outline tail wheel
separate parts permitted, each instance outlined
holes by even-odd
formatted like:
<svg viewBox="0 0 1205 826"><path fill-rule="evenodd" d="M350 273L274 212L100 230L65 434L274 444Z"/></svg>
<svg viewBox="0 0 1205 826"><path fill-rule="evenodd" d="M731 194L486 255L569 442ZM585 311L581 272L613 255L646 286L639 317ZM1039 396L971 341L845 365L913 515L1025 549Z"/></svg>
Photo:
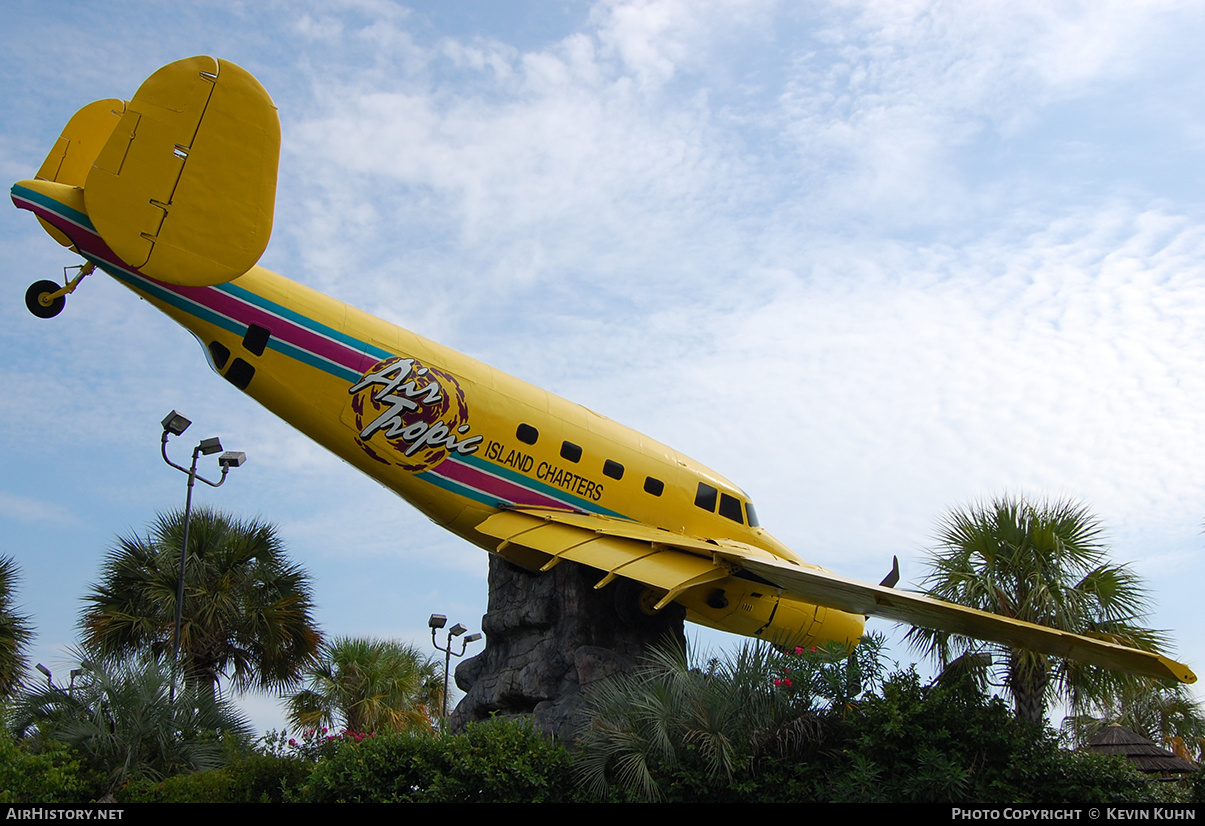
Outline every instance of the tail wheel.
<svg viewBox="0 0 1205 826"><path fill-rule="evenodd" d="M57 316L63 309L65 305L65 297L61 295L48 302L44 302L44 297L59 292L62 288L58 283L47 280L43 280L34 283L29 287L25 295L25 300L27 308L32 314L40 318L47 319Z"/></svg>
<svg viewBox="0 0 1205 826"><path fill-rule="evenodd" d="M652 630L668 627L678 615L684 614L684 610L672 602L660 611L655 610L655 605L664 595L664 591L659 592L641 583L621 578L615 583L614 592L615 610L620 620L628 627Z"/></svg>

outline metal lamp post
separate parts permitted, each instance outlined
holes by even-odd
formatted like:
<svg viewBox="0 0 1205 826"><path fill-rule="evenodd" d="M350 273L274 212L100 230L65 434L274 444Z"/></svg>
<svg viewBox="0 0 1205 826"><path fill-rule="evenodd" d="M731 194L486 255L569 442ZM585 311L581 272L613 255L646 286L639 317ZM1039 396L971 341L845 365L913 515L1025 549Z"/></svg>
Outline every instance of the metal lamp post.
<svg viewBox="0 0 1205 826"><path fill-rule="evenodd" d="M175 610L173 638L173 675L170 700L174 703L174 696L181 632L187 553L193 488L197 479L212 487L220 487L224 482L230 468L240 466L246 462L246 453L234 451L223 452L218 459L221 472L219 480L214 482L197 473L197 463L200 455L211 455L223 450L220 439L216 437L201 440L193 451L190 468L186 468L171 461L167 454L167 444L170 435L182 435L192 422L173 409L162 421L161 453L164 460L168 465L186 474L188 478L180 563Z"/></svg>
<svg viewBox="0 0 1205 826"><path fill-rule="evenodd" d="M441 726L441 732L448 713L448 697L450 662L452 656L461 657L465 653L468 644L478 641L483 637L480 633L474 633L462 638L460 651L455 653L452 649L452 637L461 637L468 628L458 623L447 630L445 643L442 647L436 640L436 632L445 627L447 620L446 615L432 614L429 619L433 646L438 650L445 653L445 661Z"/></svg>

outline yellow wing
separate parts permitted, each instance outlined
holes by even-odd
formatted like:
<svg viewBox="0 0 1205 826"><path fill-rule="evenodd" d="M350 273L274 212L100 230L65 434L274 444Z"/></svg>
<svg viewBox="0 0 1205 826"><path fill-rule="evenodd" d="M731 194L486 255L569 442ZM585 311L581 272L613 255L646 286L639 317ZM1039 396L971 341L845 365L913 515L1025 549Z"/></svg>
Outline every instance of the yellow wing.
<svg viewBox="0 0 1205 826"><path fill-rule="evenodd" d="M831 616L873 616L954 633L1135 674L1192 683L1197 676L1186 666L1161 655L940 601L916 594L845 578L815 566L783 560L766 551L727 539L702 540L641 524L595 515L527 508L501 512L482 523L477 531L501 540L496 552L526 567L547 570L564 558L604 571L598 589L620 576L635 580L661 593L656 609L678 600L692 612L691 618L722 629L775 640L842 639L846 627ZM714 595L720 591L739 593L741 600L773 593L775 604L766 611L728 611ZM783 619L797 621L802 617L807 627L785 625ZM800 604L816 605L815 614L797 609ZM789 601L791 608L778 617L780 608Z"/></svg>
<svg viewBox="0 0 1205 826"><path fill-rule="evenodd" d="M777 584L797 596L836 608L1004 644L1107 668L1187 683L1196 682L1196 676L1187 666L1158 654L1138 650L1104 640L1066 632L937 600L917 594L859 582L827 572L800 568L785 562L743 558L721 550L716 555L740 565L743 569Z"/></svg>

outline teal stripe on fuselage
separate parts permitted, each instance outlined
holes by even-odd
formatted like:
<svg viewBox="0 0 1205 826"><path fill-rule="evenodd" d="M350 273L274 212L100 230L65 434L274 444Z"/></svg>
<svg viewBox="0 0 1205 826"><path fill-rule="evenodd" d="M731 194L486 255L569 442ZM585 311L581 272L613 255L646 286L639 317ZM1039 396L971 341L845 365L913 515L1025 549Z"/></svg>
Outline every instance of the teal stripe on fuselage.
<svg viewBox="0 0 1205 826"><path fill-rule="evenodd" d="M625 519L630 518L625 515L600 506L592 501L577 496L557 487L550 485L494 463L475 454L465 455L458 459L480 470L492 473L507 480L545 496L552 498L583 511Z"/></svg>
<svg viewBox="0 0 1205 826"><path fill-rule="evenodd" d="M30 189L14 184L11 191L26 200L31 201L76 223L88 230L95 233L96 231L88 215L78 211L48 196Z"/></svg>
<svg viewBox="0 0 1205 826"><path fill-rule="evenodd" d="M111 276L124 283L186 313L237 335L245 335L248 325L230 319L190 299L185 298L142 277L132 275L98 259L91 259ZM352 369L336 364L273 336L268 343L269 348L300 362L352 383L360 379L360 374Z"/></svg>
<svg viewBox="0 0 1205 826"><path fill-rule="evenodd" d="M143 277L135 276L120 269L105 261L87 256L92 261L102 268L106 273L130 287L147 294L162 302L193 316L237 335L243 335L246 331L246 325L232 320L191 300L187 299L148 280Z"/></svg>
<svg viewBox="0 0 1205 826"><path fill-rule="evenodd" d="M396 354L359 340L347 334L317 322L291 309L278 304L233 283L225 283L216 288L254 305L267 312L274 314L316 333L375 357L379 360L383 360Z"/></svg>
<svg viewBox="0 0 1205 826"><path fill-rule="evenodd" d="M359 372L341 365L335 364L324 358L315 355L301 348L273 337L268 341L268 347L286 356L332 375L353 384L359 380L361 376Z"/></svg>
<svg viewBox="0 0 1205 826"><path fill-rule="evenodd" d="M455 481L425 471L415 474L416 478L450 492L486 505L492 508L496 508L503 503L497 496L489 495Z"/></svg>

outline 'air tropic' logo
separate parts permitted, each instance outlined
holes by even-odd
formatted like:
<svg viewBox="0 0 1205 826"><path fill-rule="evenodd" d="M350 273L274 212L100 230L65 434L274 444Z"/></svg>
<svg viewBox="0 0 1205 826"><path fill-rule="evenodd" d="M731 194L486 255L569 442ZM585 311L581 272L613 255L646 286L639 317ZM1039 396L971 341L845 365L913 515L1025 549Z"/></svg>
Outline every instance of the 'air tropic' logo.
<svg viewBox="0 0 1205 826"><path fill-rule="evenodd" d="M476 452L483 436L469 436L468 409L463 390L452 375L436 368L424 366L414 359L395 356L373 365L349 391L356 427L359 431L356 441L373 459L416 472L435 466L453 451L465 455Z"/></svg>

